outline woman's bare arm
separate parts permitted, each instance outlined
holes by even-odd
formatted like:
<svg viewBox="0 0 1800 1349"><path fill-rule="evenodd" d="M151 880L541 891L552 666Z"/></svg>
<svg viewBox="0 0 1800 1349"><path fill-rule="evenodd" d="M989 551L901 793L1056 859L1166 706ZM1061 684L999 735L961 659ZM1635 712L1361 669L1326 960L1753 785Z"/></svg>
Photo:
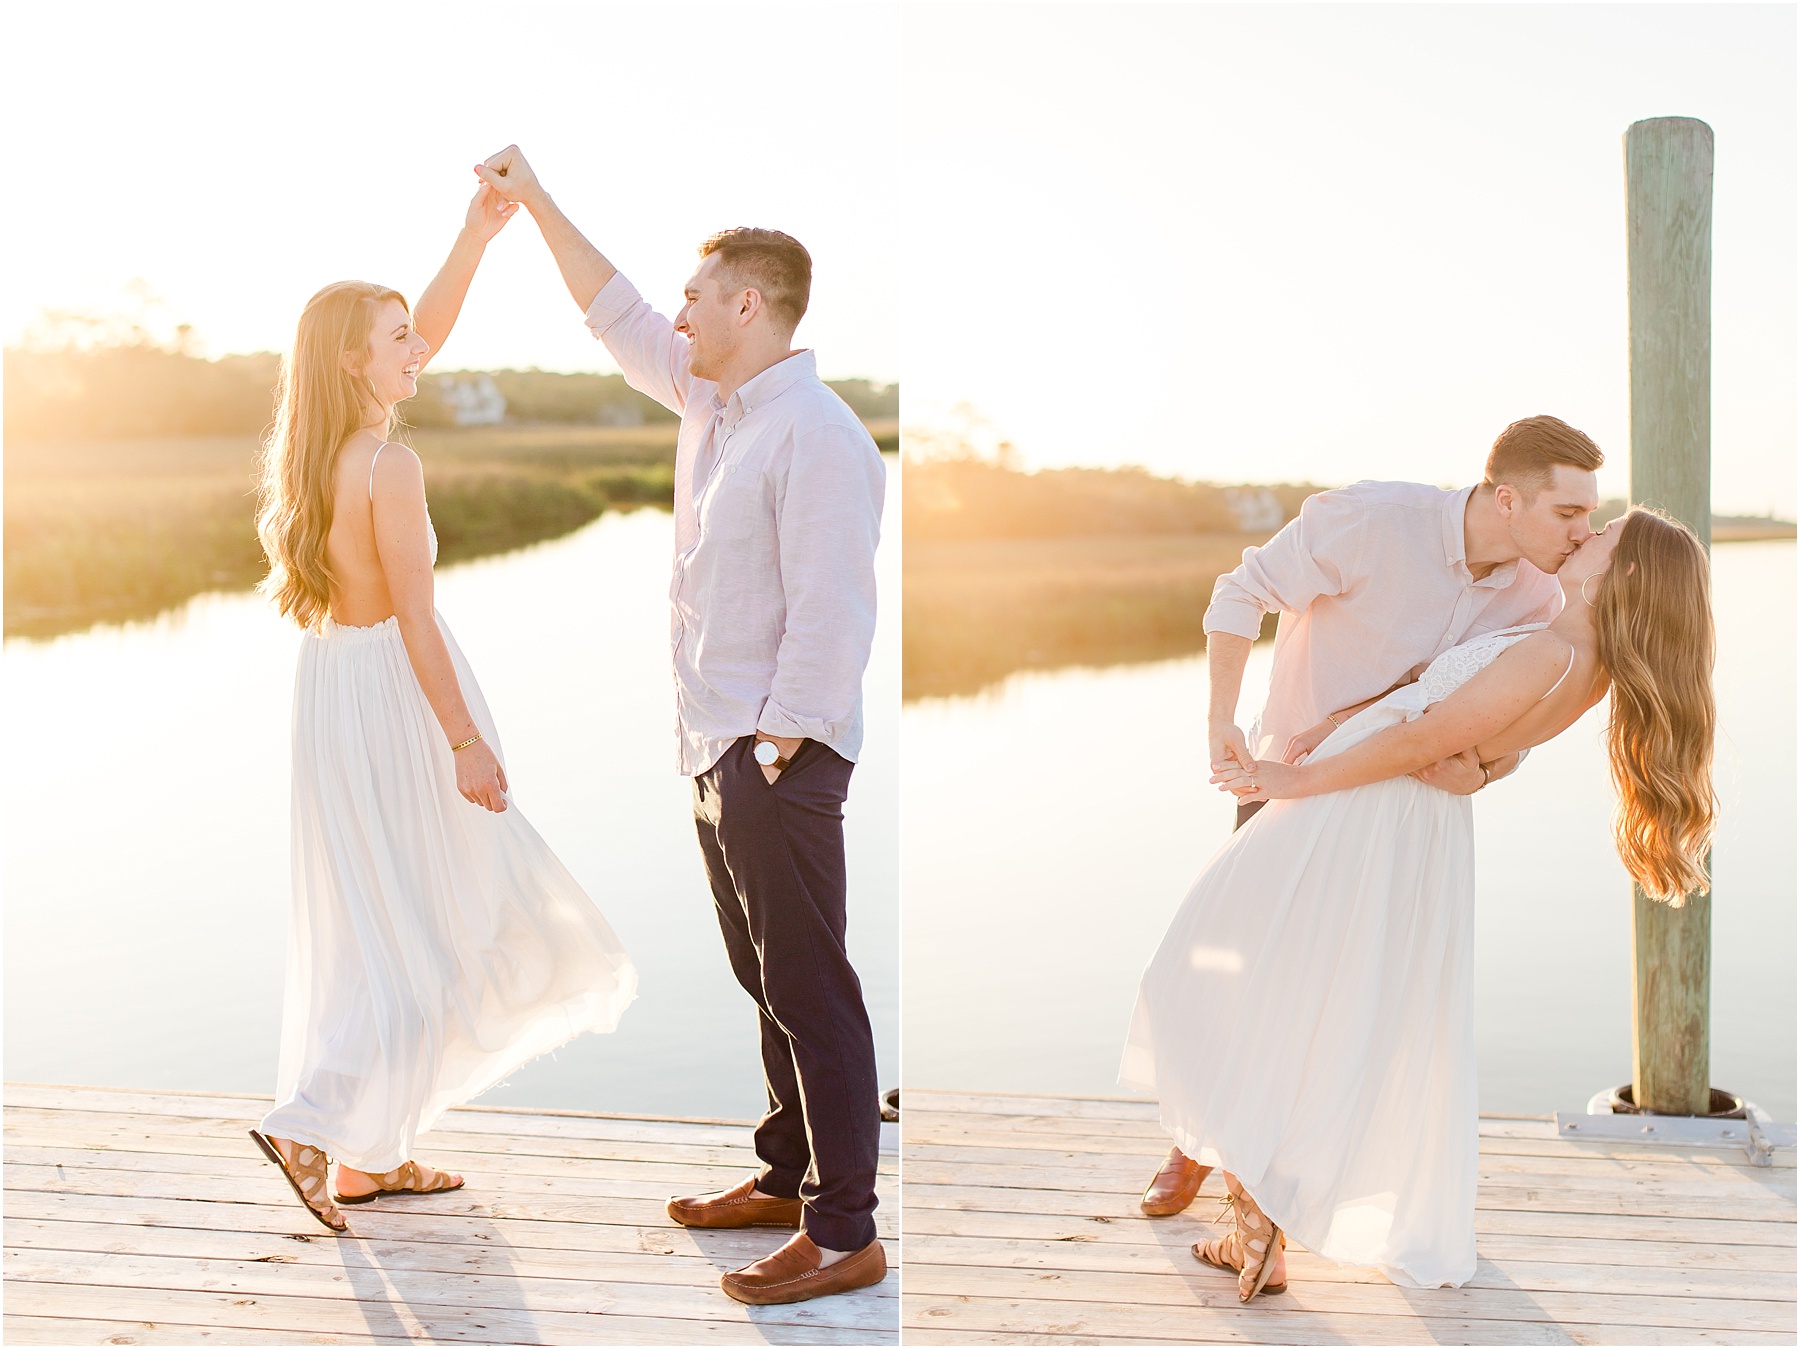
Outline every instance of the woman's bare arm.
<svg viewBox="0 0 1800 1349"><path fill-rule="evenodd" d="M1609 684L1603 673L1597 673L1586 681L1585 687L1573 686L1578 672L1572 671L1569 683L1555 693L1535 704L1516 720L1475 748L1484 763L1505 756L1516 756L1518 752L1545 743L1572 725L1606 695Z"/></svg>
<svg viewBox="0 0 1800 1349"><path fill-rule="evenodd" d="M1298 766L1261 762L1253 775L1229 769L1211 779L1234 790L1256 781L1256 791L1240 791L1240 800L1283 799L1327 793L1402 776L1478 745L1484 747L1527 713L1568 669L1569 645L1559 637L1543 631L1511 646L1495 662L1421 717L1383 731L1337 755ZM1510 750L1502 747L1492 758L1501 757Z"/></svg>
<svg viewBox="0 0 1800 1349"><path fill-rule="evenodd" d="M487 244L518 209L483 184L468 207L465 221L443 265L417 301L413 313L413 329L431 345L421 365L431 360L449 339Z"/></svg>
<svg viewBox="0 0 1800 1349"><path fill-rule="evenodd" d="M371 486L371 505L376 547L410 664L429 703L451 745L460 745L478 735L478 728L470 715L446 644L436 622L430 534L422 469L418 456L405 446L389 443L376 461ZM504 811L505 776L491 747L479 740L456 753L458 789L466 799L494 811Z"/></svg>

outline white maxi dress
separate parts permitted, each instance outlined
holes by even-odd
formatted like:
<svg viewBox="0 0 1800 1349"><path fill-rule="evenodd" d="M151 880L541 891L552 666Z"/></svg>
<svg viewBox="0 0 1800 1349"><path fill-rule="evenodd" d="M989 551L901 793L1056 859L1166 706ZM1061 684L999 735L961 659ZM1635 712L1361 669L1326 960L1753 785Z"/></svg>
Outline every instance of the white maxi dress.
<svg viewBox="0 0 1800 1349"><path fill-rule="evenodd" d="M524 1063L587 1031L611 1031L636 993L636 971L606 919L514 804L497 814L466 801L456 790L454 755L414 673L394 617L369 627L327 626L301 640L293 717L292 906L276 1105L259 1126L264 1134L310 1143L357 1170L383 1174L412 1156L414 1141L450 1107L467 1101ZM437 620L472 718L497 755L501 752L495 725L472 671L440 616Z"/></svg>
<svg viewBox="0 0 1800 1349"><path fill-rule="evenodd" d="M1474 1275L1478 1108L1473 1021L1473 840L1471 800L1403 777L1324 795L1268 803L1217 852L1183 901L1143 976L1120 1071L1120 1085L1157 1095L1161 1122L1185 1155L1235 1174L1273 1221L1307 1249L1336 1261L1378 1268L1404 1287L1458 1286ZM1419 679L1350 718L1314 750L1310 761L1331 757L1441 701L1540 624L1483 635L1441 654Z"/></svg>

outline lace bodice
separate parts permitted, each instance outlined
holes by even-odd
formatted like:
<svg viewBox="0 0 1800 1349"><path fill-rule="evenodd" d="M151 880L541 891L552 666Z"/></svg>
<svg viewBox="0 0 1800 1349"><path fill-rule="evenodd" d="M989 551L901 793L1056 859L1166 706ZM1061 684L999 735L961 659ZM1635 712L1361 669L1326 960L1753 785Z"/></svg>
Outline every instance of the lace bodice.
<svg viewBox="0 0 1800 1349"><path fill-rule="evenodd" d="M1416 682L1421 708L1442 701L1494 661L1510 646L1530 635L1545 628L1547 624L1537 623L1500 630L1471 639L1449 649L1435 658Z"/></svg>
<svg viewBox="0 0 1800 1349"><path fill-rule="evenodd" d="M1434 704L1442 701L1495 661L1509 647L1548 626L1543 622L1507 628L1479 636L1448 649L1432 661L1418 680L1392 691L1335 729L1305 761L1311 762L1340 753L1386 727L1416 719Z"/></svg>

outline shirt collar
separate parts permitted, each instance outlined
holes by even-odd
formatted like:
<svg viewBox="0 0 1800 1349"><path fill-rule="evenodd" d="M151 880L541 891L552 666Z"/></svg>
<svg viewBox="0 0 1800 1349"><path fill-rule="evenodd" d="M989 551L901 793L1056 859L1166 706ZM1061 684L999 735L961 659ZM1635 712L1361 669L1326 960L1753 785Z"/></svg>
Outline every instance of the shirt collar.
<svg viewBox="0 0 1800 1349"><path fill-rule="evenodd" d="M1475 488L1471 487L1448 493L1445 499L1442 518L1443 538L1446 565L1453 569L1459 566L1466 568L1465 523L1467 503Z"/></svg>
<svg viewBox="0 0 1800 1349"><path fill-rule="evenodd" d="M796 382L816 375L815 352L807 349L795 353L766 368L739 387L728 400L721 402L715 391L713 398L715 408L723 412L725 423L729 426L759 407L771 401Z"/></svg>
<svg viewBox="0 0 1800 1349"><path fill-rule="evenodd" d="M1475 486L1448 493L1443 513L1443 537L1446 565L1464 576L1470 585L1499 589L1511 585L1517 576L1519 561L1515 559L1498 565L1484 577L1478 580L1474 579L1467 563L1465 529L1466 508Z"/></svg>

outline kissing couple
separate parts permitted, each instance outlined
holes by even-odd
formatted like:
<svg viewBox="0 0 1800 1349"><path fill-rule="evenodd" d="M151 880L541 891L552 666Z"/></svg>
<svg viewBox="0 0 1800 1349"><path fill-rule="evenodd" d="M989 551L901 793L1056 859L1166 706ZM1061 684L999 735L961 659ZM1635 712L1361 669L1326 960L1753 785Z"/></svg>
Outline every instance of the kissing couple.
<svg viewBox="0 0 1800 1349"><path fill-rule="evenodd" d="M843 806L863 735L861 686L876 623L874 563L886 475L873 439L790 340L808 305L812 260L798 241L771 229L731 228L706 240L675 321L662 317L556 207L515 145L475 167L480 184L449 257L413 308L387 287L356 281L328 285L309 300L282 370L277 417L264 454L259 531L271 568L261 588L303 631L293 718L292 913L276 1105L251 1134L319 1223L345 1233L342 1207L462 1187L464 1178L417 1162L413 1143L445 1112L583 1031L611 1031L636 993L637 973L603 916L512 803L498 733L471 669L432 603L436 547L418 454L388 438L427 361L448 339L487 244L521 207L531 212L589 329L605 343L630 385L678 413L671 626L680 772L692 779L694 824L732 970L758 1009L768 1108L754 1136L761 1170L723 1193L670 1199L668 1214L684 1226L796 1228L779 1250L721 1278L723 1291L743 1303L792 1302L879 1283L887 1264L874 1224L880 1112L872 1031L847 945Z"/></svg>
<svg viewBox="0 0 1800 1349"><path fill-rule="evenodd" d="M1238 827L1183 900L1142 979L1120 1070L1120 1084L1154 1094L1173 1148L1140 1202L1152 1218L1182 1212L1213 1168L1224 1171L1226 1234L1193 1246L1196 1259L1235 1273L1241 1301L1286 1289L1286 1234L1327 1260L1378 1268L1403 1287L1460 1286L1474 1274L1478 1128L1473 999L1473 798L1610 693L1606 744L1618 799L1613 840L1627 871L1650 897L1676 906L1708 887L1705 858L1713 831L1714 643L1707 553L1692 530L1654 509L1635 507L1597 533L1589 527L1602 453L1588 436L1550 415L1513 422L1493 443L1482 482L1458 490L1371 481L1309 497L1297 518L1217 582L1207 614L1211 780L1238 797ZM1247 739L1235 721L1246 660L1266 612L1280 613L1267 706Z"/></svg>

